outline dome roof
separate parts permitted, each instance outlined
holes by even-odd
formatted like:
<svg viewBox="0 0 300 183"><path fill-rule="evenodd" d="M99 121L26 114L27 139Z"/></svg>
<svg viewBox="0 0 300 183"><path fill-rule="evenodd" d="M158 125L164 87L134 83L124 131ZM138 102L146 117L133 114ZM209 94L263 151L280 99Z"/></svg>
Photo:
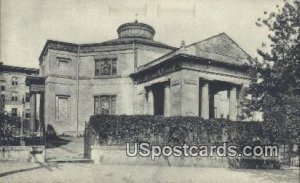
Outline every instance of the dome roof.
<svg viewBox="0 0 300 183"><path fill-rule="evenodd" d="M136 20L135 22L122 24L117 30L119 39L120 38L141 38L153 40L154 34L155 36L155 31L153 27L147 24L137 22Z"/></svg>

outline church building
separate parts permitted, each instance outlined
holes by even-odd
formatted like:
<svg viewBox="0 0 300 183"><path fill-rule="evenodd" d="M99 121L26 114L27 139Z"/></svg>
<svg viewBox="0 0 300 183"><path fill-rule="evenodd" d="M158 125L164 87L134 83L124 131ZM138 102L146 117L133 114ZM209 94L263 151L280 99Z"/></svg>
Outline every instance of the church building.
<svg viewBox="0 0 300 183"><path fill-rule="evenodd" d="M238 115L240 111L240 99L244 88L249 86L250 78L246 72L245 64L252 58L226 34L222 33L189 45L182 42L180 47L174 47L154 40L155 30L152 26L135 21L131 23L125 23L117 28L118 38L100 43L86 44L76 44L51 40L47 41L39 57L40 71L38 76L28 76L26 82L30 89L31 115L32 125L40 120L40 127L32 126L33 132L44 126L52 126L58 134L81 134L84 130L84 126L91 116L95 114L157 115L172 116L200 116L204 118L227 118L234 121L238 119ZM35 118L39 110L39 119Z"/></svg>

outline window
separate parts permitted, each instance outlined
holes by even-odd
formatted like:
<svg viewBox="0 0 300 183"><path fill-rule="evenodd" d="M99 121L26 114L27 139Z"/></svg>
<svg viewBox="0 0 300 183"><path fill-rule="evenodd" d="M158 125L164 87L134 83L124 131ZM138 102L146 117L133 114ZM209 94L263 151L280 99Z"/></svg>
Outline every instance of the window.
<svg viewBox="0 0 300 183"><path fill-rule="evenodd" d="M0 109L4 108L5 104L5 96L6 95L2 94L0 96Z"/></svg>
<svg viewBox="0 0 300 183"><path fill-rule="evenodd" d="M94 113L97 114L116 114L116 96L114 95L103 95L101 96L95 96L94 99L95 110Z"/></svg>
<svg viewBox="0 0 300 183"><path fill-rule="evenodd" d="M12 101L18 101L18 93L16 92L12 92L11 102Z"/></svg>
<svg viewBox="0 0 300 183"><path fill-rule="evenodd" d="M71 60L70 58L57 57L58 65L59 68L67 68L68 67Z"/></svg>
<svg viewBox="0 0 300 183"><path fill-rule="evenodd" d="M96 76L111 75L116 75L117 73L117 69L116 65L117 63L117 59L115 58L106 58L104 59L99 59L95 60L95 74Z"/></svg>
<svg viewBox="0 0 300 183"><path fill-rule="evenodd" d="M1 94L1 98L0 99L3 101L1 102L5 102L5 94Z"/></svg>
<svg viewBox="0 0 300 183"><path fill-rule="evenodd" d="M70 96L62 95L58 95L60 96L56 96L56 112L55 110L56 116L56 120L61 121L69 121L70 119Z"/></svg>
<svg viewBox="0 0 300 183"><path fill-rule="evenodd" d="M27 93L25 95L25 102L30 102L30 95L31 94Z"/></svg>
<svg viewBox="0 0 300 183"><path fill-rule="evenodd" d="M0 81L0 91L5 91L5 81Z"/></svg>
<svg viewBox="0 0 300 183"><path fill-rule="evenodd" d="M26 119L30 118L30 109L26 109L25 116L25 118L28 118Z"/></svg>
<svg viewBox="0 0 300 183"><path fill-rule="evenodd" d="M11 111L11 115L17 117L17 108L12 108Z"/></svg>
<svg viewBox="0 0 300 183"><path fill-rule="evenodd" d="M18 78L16 77L12 77L12 85L18 85Z"/></svg>

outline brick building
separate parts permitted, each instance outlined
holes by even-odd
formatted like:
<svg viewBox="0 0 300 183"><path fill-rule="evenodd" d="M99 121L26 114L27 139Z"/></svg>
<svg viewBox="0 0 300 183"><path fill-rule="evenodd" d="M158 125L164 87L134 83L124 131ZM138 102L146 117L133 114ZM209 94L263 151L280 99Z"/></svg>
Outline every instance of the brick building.
<svg viewBox="0 0 300 183"><path fill-rule="evenodd" d="M31 96L32 116L36 115L37 111L40 111L40 121L52 126L58 134L64 133L71 134L81 133L84 128L84 124L92 114L143 114L173 116L179 115L188 116L200 116L204 118L228 118L235 121L239 112L239 100L244 88L249 85L250 79L246 73L244 65L251 57L232 40L225 32L202 41L187 45L183 42L179 48L167 45L154 40L155 31L153 26L137 22L122 24L117 30L119 38L101 43L87 44L76 44L50 40L46 42L39 59L40 65L40 73L39 77L28 76L26 81L30 88ZM41 109L36 109L39 102ZM32 123L35 123L36 118L32 118Z"/></svg>
<svg viewBox="0 0 300 183"><path fill-rule="evenodd" d="M29 100L30 102L29 93L29 87L25 83L26 76L31 75L38 75L39 71L38 69L30 68L20 67L5 65L0 61L0 108L9 114L20 117L29 118L30 116L30 109Z"/></svg>

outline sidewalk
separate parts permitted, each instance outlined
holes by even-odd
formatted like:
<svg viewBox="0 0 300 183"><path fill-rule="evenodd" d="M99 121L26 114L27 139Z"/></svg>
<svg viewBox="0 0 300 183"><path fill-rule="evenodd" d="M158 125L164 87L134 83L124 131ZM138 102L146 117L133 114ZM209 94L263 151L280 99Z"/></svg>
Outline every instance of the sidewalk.
<svg viewBox="0 0 300 183"><path fill-rule="evenodd" d="M268 183L299 183L299 169L275 170L254 170L240 169L218 168L181 167L177 167L146 165L116 165L85 163L75 163L83 159L83 138L65 137L61 137L57 140L48 145L47 152L47 163L31 163L10 161L0 162L0 182L20 182L24 183L47 182L45 183L58 182L74 183L81 182L89 183L104 182L129 182L133 183L138 182L154 182L158 183L169 182L179 183L183 182L192 183L230 183L234 182L239 183L257 183L261 182Z"/></svg>
<svg viewBox="0 0 300 183"><path fill-rule="evenodd" d="M192 183L230 183L234 182L239 183L258 183L262 182L267 183L299 183L299 170L244 170L246 169L239 170L223 168L207 168L185 167L152 166L138 165L139 166L121 165L103 165L87 163L56 163L40 164L42 165L28 163L24 164L16 163L0 163L0 182L19 182L30 183L41 182L45 183L56 182L77 183L78 182L93 183L99 182L103 183L108 182L129 182L133 183L144 182L154 182L158 183L169 182L179 183L183 182Z"/></svg>
<svg viewBox="0 0 300 183"><path fill-rule="evenodd" d="M78 160L83 159L84 143L84 138L82 137L77 138L75 137L57 137L59 138L53 140L49 140L47 143L46 154L46 161L50 162L57 161L65 161Z"/></svg>

